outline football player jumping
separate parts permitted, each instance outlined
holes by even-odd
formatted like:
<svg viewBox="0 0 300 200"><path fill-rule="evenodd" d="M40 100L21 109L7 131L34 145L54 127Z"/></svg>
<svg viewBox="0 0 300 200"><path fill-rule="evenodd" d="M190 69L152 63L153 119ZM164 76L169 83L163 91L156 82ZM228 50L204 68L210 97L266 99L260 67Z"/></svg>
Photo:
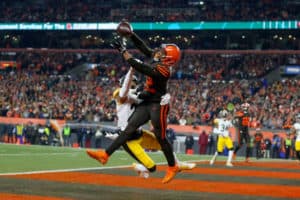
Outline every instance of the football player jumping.
<svg viewBox="0 0 300 200"><path fill-rule="evenodd" d="M154 172L156 169L156 164L148 155L143 149L152 150L161 150L161 147L153 133L145 129L139 128L133 136L122 146L138 163L133 163L133 167L138 173L141 177L148 178L150 172ZM121 132L127 127L128 120L134 111L134 105L142 102L142 100L138 98L137 87L137 78L133 74L135 70L131 67L125 77L121 79L120 83L121 87L116 89L113 94L113 98L116 102L116 108L118 121L117 125ZM186 170L193 169L196 165L195 163L191 163L183 162L179 161L175 153L173 153L180 170ZM168 104L170 99L170 95L168 94L162 97L162 103ZM114 139L117 137L119 132L117 130L116 134L109 135L108 138ZM88 150L88 155L94 155L95 152Z"/></svg>

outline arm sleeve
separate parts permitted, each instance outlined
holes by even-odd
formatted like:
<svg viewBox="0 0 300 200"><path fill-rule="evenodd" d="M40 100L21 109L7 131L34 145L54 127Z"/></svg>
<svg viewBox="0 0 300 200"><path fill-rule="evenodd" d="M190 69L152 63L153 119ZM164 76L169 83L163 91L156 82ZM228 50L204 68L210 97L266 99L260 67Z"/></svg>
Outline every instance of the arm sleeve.
<svg viewBox="0 0 300 200"><path fill-rule="evenodd" d="M134 33L133 33L131 37L131 39L135 46L145 55L150 58L151 57L152 57L154 51L148 46L146 44L139 36Z"/></svg>
<svg viewBox="0 0 300 200"><path fill-rule="evenodd" d="M146 64L139 60L135 58L131 58L126 61L137 71L148 76L153 77L163 77L163 75L159 72L155 70L149 65Z"/></svg>
<svg viewBox="0 0 300 200"><path fill-rule="evenodd" d="M119 97L121 97L122 98L127 96L128 94L128 92L130 88L130 84L132 79L133 71L131 67L130 69L127 73L125 77L124 81L122 85L119 93Z"/></svg>
<svg viewBox="0 0 300 200"><path fill-rule="evenodd" d="M142 102L142 100L138 98L138 95L130 93L129 92L128 97L129 99L133 101L133 102L138 104Z"/></svg>

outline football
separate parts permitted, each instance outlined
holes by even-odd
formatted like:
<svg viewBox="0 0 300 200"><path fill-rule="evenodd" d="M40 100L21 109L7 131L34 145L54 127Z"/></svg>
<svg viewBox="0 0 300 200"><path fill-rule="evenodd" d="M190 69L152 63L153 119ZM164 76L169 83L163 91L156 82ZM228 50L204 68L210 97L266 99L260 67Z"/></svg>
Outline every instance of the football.
<svg viewBox="0 0 300 200"><path fill-rule="evenodd" d="M126 37L130 36L133 32L132 26L127 22L125 21L123 21L119 23L116 29L117 33L121 36L125 36Z"/></svg>

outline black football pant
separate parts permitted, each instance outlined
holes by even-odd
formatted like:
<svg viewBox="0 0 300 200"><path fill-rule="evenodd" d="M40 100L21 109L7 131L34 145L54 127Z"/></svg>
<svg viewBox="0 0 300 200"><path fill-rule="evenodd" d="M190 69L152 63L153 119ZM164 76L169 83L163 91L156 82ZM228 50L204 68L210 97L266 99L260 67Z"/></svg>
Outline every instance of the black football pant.
<svg viewBox="0 0 300 200"><path fill-rule="evenodd" d="M248 127L243 127L238 131L237 136L238 136L237 140L238 138L238 143L234 150L235 155L240 148L241 148L244 143L245 142L247 146L246 147L246 158L250 157L251 153L250 141L250 137Z"/></svg>
<svg viewBox="0 0 300 200"><path fill-rule="evenodd" d="M169 105L161 106L159 102L142 102L141 104L137 105L134 112L128 121L128 125L127 126L110 146L106 150L106 154L110 155L121 146L126 143L127 140L133 137L139 127L145 124L150 120L153 128L153 131L157 139L161 146L161 148L167 160L169 166L175 166L175 159L173 153L173 149L171 145L168 141L166 137L167 120L167 116L169 111Z"/></svg>

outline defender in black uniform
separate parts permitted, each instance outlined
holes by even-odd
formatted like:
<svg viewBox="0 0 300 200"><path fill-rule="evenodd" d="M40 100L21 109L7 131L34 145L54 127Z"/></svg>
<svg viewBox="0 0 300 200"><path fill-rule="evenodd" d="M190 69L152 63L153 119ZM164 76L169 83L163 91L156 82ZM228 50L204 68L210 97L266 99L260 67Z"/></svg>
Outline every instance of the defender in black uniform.
<svg viewBox="0 0 300 200"><path fill-rule="evenodd" d="M246 157L245 155L246 160L244 161L249 162L249 158L251 153L250 142L250 136L249 132L250 118L249 110L248 109L250 105L248 103L244 103L241 105L242 109L242 110L237 112L235 118L235 125L236 125L238 130L237 131L238 143L234 150L234 159L236 156L237 151L241 148L245 141L246 145Z"/></svg>
<svg viewBox="0 0 300 200"><path fill-rule="evenodd" d="M176 164L172 147L168 141L166 136L167 120L167 115L169 111L169 104L165 104L161 101L161 97L167 93L167 83L170 77L170 68L178 62L180 58L180 50L176 44L162 44L160 48L155 50L148 47L134 32L130 31L127 35L138 49L148 57L156 61L153 66L145 63L133 57L117 39L113 44L113 47L117 48L121 53L124 59L137 71L147 76L144 90L137 96L144 101L137 105L134 112L130 118L127 126L123 132L119 136L105 151L92 151L88 150L87 153L93 158L104 164L106 163L110 155L128 140L135 132L139 127L151 120L153 131L167 160L169 166L165 177L162 182L165 183L170 182L179 170L178 166ZM128 22L120 22L124 24Z"/></svg>

